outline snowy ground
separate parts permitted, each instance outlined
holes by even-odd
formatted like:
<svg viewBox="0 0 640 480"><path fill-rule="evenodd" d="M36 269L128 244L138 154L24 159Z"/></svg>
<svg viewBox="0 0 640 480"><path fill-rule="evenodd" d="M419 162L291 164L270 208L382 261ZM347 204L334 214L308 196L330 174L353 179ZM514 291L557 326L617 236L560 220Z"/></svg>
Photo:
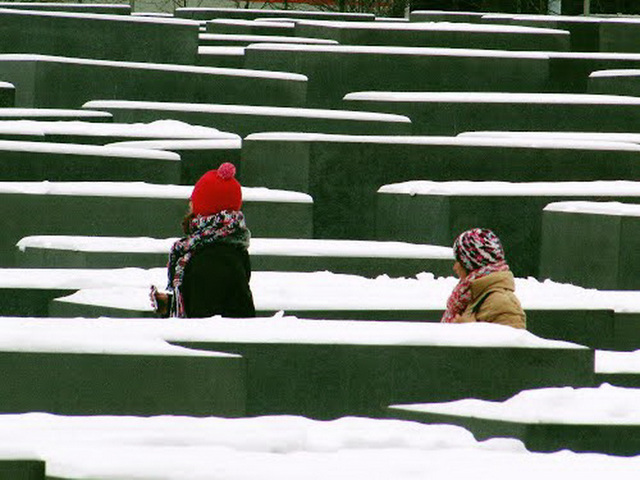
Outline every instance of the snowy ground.
<svg viewBox="0 0 640 480"><path fill-rule="evenodd" d="M477 442L468 431L460 427L441 425L424 425L408 421L344 418L332 421L315 421L299 417L281 416L239 419L195 418L167 416L146 418L124 417L65 417L34 413L0 416L0 458L40 458L47 462L47 475L64 478L114 480L128 479L199 480L223 479L238 480L272 479L365 480L464 479L473 478L498 480L556 478L636 480L640 466L640 457L623 458L597 454L578 454L567 451L548 454L528 453L518 440L500 439Z"/></svg>

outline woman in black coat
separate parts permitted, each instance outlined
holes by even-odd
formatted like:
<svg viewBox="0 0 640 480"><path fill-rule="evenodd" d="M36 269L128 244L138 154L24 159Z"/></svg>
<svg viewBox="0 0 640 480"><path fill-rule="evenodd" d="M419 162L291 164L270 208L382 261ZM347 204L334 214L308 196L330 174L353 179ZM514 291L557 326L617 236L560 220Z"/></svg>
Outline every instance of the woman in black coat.
<svg viewBox="0 0 640 480"><path fill-rule="evenodd" d="M243 318L255 316L255 309L249 284L251 272L248 250L250 237L241 208L242 203L241 188L235 177L235 167L229 163L224 163L216 170L211 170L201 177L195 185L189 204L189 211L183 222L183 229L186 236L175 242L171 250L168 266L168 292L159 292L152 286L151 299L157 313L162 316L202 318L217 315Z"/></svg>

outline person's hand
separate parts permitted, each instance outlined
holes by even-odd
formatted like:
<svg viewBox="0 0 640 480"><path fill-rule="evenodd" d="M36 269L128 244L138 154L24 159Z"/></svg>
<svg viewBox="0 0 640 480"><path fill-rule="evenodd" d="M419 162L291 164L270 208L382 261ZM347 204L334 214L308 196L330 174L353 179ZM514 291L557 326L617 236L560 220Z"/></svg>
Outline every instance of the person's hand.
<svg viewBox="0 0 640 480"><path fill-rule="evenodd" d="M169 314L169 295L165 292L159 292L155 286L151 286L149 296L151 303L152 307L157 315L163 317L167 317Z"/></svg>

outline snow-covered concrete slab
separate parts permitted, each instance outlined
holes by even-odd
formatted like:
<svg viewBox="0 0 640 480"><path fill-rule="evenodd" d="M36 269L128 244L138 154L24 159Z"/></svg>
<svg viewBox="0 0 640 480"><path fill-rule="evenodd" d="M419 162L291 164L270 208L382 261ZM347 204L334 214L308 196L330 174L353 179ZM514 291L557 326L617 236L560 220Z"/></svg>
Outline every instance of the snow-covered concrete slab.
<svg viewBox="0 0 640 480"><path fill-rule="evenodd" d="M458 134L457 137L472 138L492 137L495 138L515 138L539 141L539 140L550 141L558 140L569 141L573 140L580 141L605 142L640 143L640 133L614 132L595 132L573 131L562 132L554 131L470 131Z"/></svg>
<svg viewBox="0 0 640 480"><path fill-rule="evenodd" d="M256 471L265 471L282 480L291 480L306 477L313 479L332 477L342 480L348 475L352 478L390 478L408 480L427 475L458 480L485 471L497 480L507 480L517 474L524 480L530 480L546 475L560 478L573 475L592 480L603 472L620 480L634 480L637 473L638 459L588 454L577 454L569 451L547 454L527 452L517 440L476 441L470 433L458 427L443 425L423 425L413 422L359 418L346 418L328 422L285 416L236 419L173 417L134 418L120 417L66 417L32 413L3 416L0 431L5 438L12 438L14 447L4 444L0 453L4 457L21 453L36 456L46 461L48 475L67 479L76 478L81 474L98 478L109 476L151 478L163 477L167 480L183 480L185 470L194 478L207 478L219 472L233 472L238 480L254 479ZM465 462L455 461L464 456Z"/></svg>
<svg viewBox="0 0 640 480"><path fill-rule="evenodd" d="M75 108L90 100L132 98L139 100L162 101L214 102L219 101L255 103L265 105L303 105L305 101L307 80L305 76L293 73L193 66L196 54L190 65L99 60L32 54L0 54L0 76L16 86L16 107L42 107ZM71 77L76 79L72 85L67 79ZM105 77L110 78L108 82L103 81ZM36 65L38 72L35 77Z"/></svg>
<svg viewBox="0 0 640 480"><path fill-rule="evenodd" d="M588 80L588 88L589 92L596 94L625 95L632 96L640 96L640 69L635 68L624 70L605 70L595 71L590 74Z"/></svg>
<svg viewBox="0 0 640 480"><path fill-rule="evenodd" d="M109 112L94 111L86 109L62 109L40 108L4 108L0 110L0 120L6 121L13 120L59 121L108 122L112 122L112 116Z"/></svg>
<svg viewBox="0 0 640 480"><path fill-rule="evenodd" d="M308 77L308 105L315 107L340 107L342 98L349 92L368 90L532 92L545 91L549 78L549 58L547 54L532 52L514 52L495 50L412 47L295 45L294 44L252 44L245 49L245 67L279 71L287 68ZM430 75L412 75L415 70L429 71ZM332 78L330 83L325 78Z"/></svg>
<svg viewBox="0 0 640 480"><path fill-rule="evenodd" d="M125 325L139 335L149 335L187 348L241 354L247 363L247 415L282 414L300 414L317 418L331 418L351 414L380 415L389 403L405 403L409 398L422 400L463 398L468 395L481 398L501 398L527 387L556 385L566 380L581 386L592 383L594 351L574 344L540 339L525 331L493 325L453 325L416 323L354 322L298 319L279 315L271 318L237 319L220 318L183 320L175 319L60 319L59 330L73 329L75 335L98 335L105 328L114 335ZM52 327L52 320L9 320L6 327L18 332ZM532 362L538 364L534 373L527 366ZM443 361L449 366L445 371L441 367Z"/></svg>
<svg viewBox="0 0 640 480"><path fill-rule="evenodd" d="M602 202L570 201L551 203L544 208L542 219L542 235L540 259L540 275L559 281L569 282L590 287L615 290L640 290L640 261L637 238L640 233L640 205L630 203L612 202Z"/></svg>
<svg viewBox="0 0 640 480"><path fill-rule="evenodd" d="M274 239L253 237L249 250L253 271L328 271L361 275L372 277L384 274L394 277L412 276L424 270L440 275L450 274L453 257L451 248L445 247L394 242L302 239ZM125 237L33 236L21 239L17 245L21 253L17 257L17 264L24 267L79 268L158 267L166 265L170 247L177 238L160 239Z"/></svg>
<svg viewBox="0 0 640 480"><path fill-rule="evenodd" d="M206 22L206 32L214 34L242 34L259 35L282 36L291 36L295 35L295 22L260 20L232 19L224 19L220 18L211 20Z"/></svg>
<svg viewBox="0 0 640 480"><path fill-rule="evenodd" d="M51 323L40 323L29 320L2 318L8 320L0 328L5 332L0 343L0 364L5 372L4 386L5 392L12 392L0 398L0 407L4 413L32 411L45 411L71 415L111 414L116 415L151 415L170 414L235 416L245 414L245 396L244 360L237 355L198 351L172 345L156 334L139 330L126 333L112 329L82 329L76 330Z"/></svg>
<svg viewBox="0 0 640 480"><path fill-rule="evenodd" d="M123 101L113 100L98 100L85 103L82 108L95 109L110 112L117 121L131 122L170 117L190 124L207 126L224 131L232 132L244 138L249 134L268 131L283 132L315 132L341 134L382 135L405 135L411 133L411 122L407 116L382 113L324 109L222 104Z"/></svg>
<svg viewBox="0 0 640 480"><path fill-rule="evenodd" d="M146 149L132 149L70 143L53 143L49 142L0 140L0 151L2 155L0 159L0 179L4 183L13 181L20 182L56 181L60 182L105 181L144 181L162 184L178 183L180 176L180 157L177 153ZM28 132L29 125L21 131ZM104 125L88 123L85 125Z"/></svg>
<svg viewBox="0 0 640 480"><path fill-rule="evenodd" d="M198 24L187 20L143 17L133 17L129 15L112 15L106 14L50 11L31 11L0 8L0 23L4 32L2 47L3 53L33 53L51 55L66 55L71 57L94 58L128 61L139 61L193 64L196 55ZM147 46L142 49L130 48L130 41L137 41Z"/></svg>
<svg viewBox="0 0 640 480"><path fill-rule="evenodd" d="M336 45L339 43L335 40L303 36L262 35L219 33L201 33L199 36L199 46L206 46L245 47L251 44L258 43L273 43L296 44L327 45Z"/></svg>
<svg viewBox="0 0 640 480"><path fill-rule="evenodd" d="M379 45L388 46L466 48L509 50L544 51L567 51L570 47L570 35L568 31L548 28L537 28L502 25L489 25L472 23L426 22L404 22L400 23L387 21L368 22L307 20L296 23L296 35L332 39L343 45Z"/></svg>
<svg viewBox="0 0 640 480"><path fill-rule="evenodd" d="M412 119L413 134L418 135L453 135L468 131L499 130L521 131L618 132L635 132L640 118L640 99L631 96L545 93L527 94L522 93L438 92L366 91L349 93L344 98L345 103L357 109L406 115Z"/></svg>
<svg viewBox="0 0 640 480"><path fill-rule="evenodd" d="M14 246L24 236L36 234L52 234L168 237L179 235L181 222L187 207L187 202L193 187L189 186L151 184L140 182L0 182L0 211L10 227L0 231L0 265L14 265ZM272 237L310 238L312 226L311 220L313 203L309 195L296 192L261 188L243 188L243 209L249 227L255 236ZM164 155L176 155L168 152L110 147L114 151L151 152Z"/></svg>
<svg viewBox="0 0 640 480"><path fill-rule="evenodd" d="M198 46L198 57L196 63L197 66L227 68L243 68L244 64L244 47L212 46Z"/></svg>
<svg viewBox="0 0 640 480"><path fill-rule="evenodd" d="M429 423L450 423L468 428L479 439L505 436L519 438L530 451L555 451L567 449L582 452L599 452L617 455L635 456L640 452L639 432L640 428L640 417L636 407L640 389L624 388L604 384L594 388L575 388L569 387L540 389L523 391L501 403L472 399L461 400L453 402L429 404L397 405L391 407L392 416Z"/></svg>

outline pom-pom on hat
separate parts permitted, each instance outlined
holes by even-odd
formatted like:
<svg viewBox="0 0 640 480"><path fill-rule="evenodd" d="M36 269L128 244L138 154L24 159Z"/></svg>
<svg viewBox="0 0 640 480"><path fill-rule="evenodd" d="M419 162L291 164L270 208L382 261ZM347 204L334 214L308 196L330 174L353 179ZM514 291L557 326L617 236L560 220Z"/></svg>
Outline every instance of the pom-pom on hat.
<svg viewBox="0 0 640 480"><path fill-rule="evenodd" d="M481 228L475 228L464 232L457 237L453 245L454 256L468 272L475 270L484 266L497 263L505 260L505 254L500 241L496 234L492 230Z"/></svg>
<svg viewBox="0 0 640 480"><path fill-rule="evenodd" d="M242 200L241 187L239 183L235 178L236 169L233 164L227 162L220 165L217 170L211 170L207 172L199 179L195 185L191 196L192 208L192 212L197 215L207 216L215 214L225 210L240 210L242 205Z"/></svg>

